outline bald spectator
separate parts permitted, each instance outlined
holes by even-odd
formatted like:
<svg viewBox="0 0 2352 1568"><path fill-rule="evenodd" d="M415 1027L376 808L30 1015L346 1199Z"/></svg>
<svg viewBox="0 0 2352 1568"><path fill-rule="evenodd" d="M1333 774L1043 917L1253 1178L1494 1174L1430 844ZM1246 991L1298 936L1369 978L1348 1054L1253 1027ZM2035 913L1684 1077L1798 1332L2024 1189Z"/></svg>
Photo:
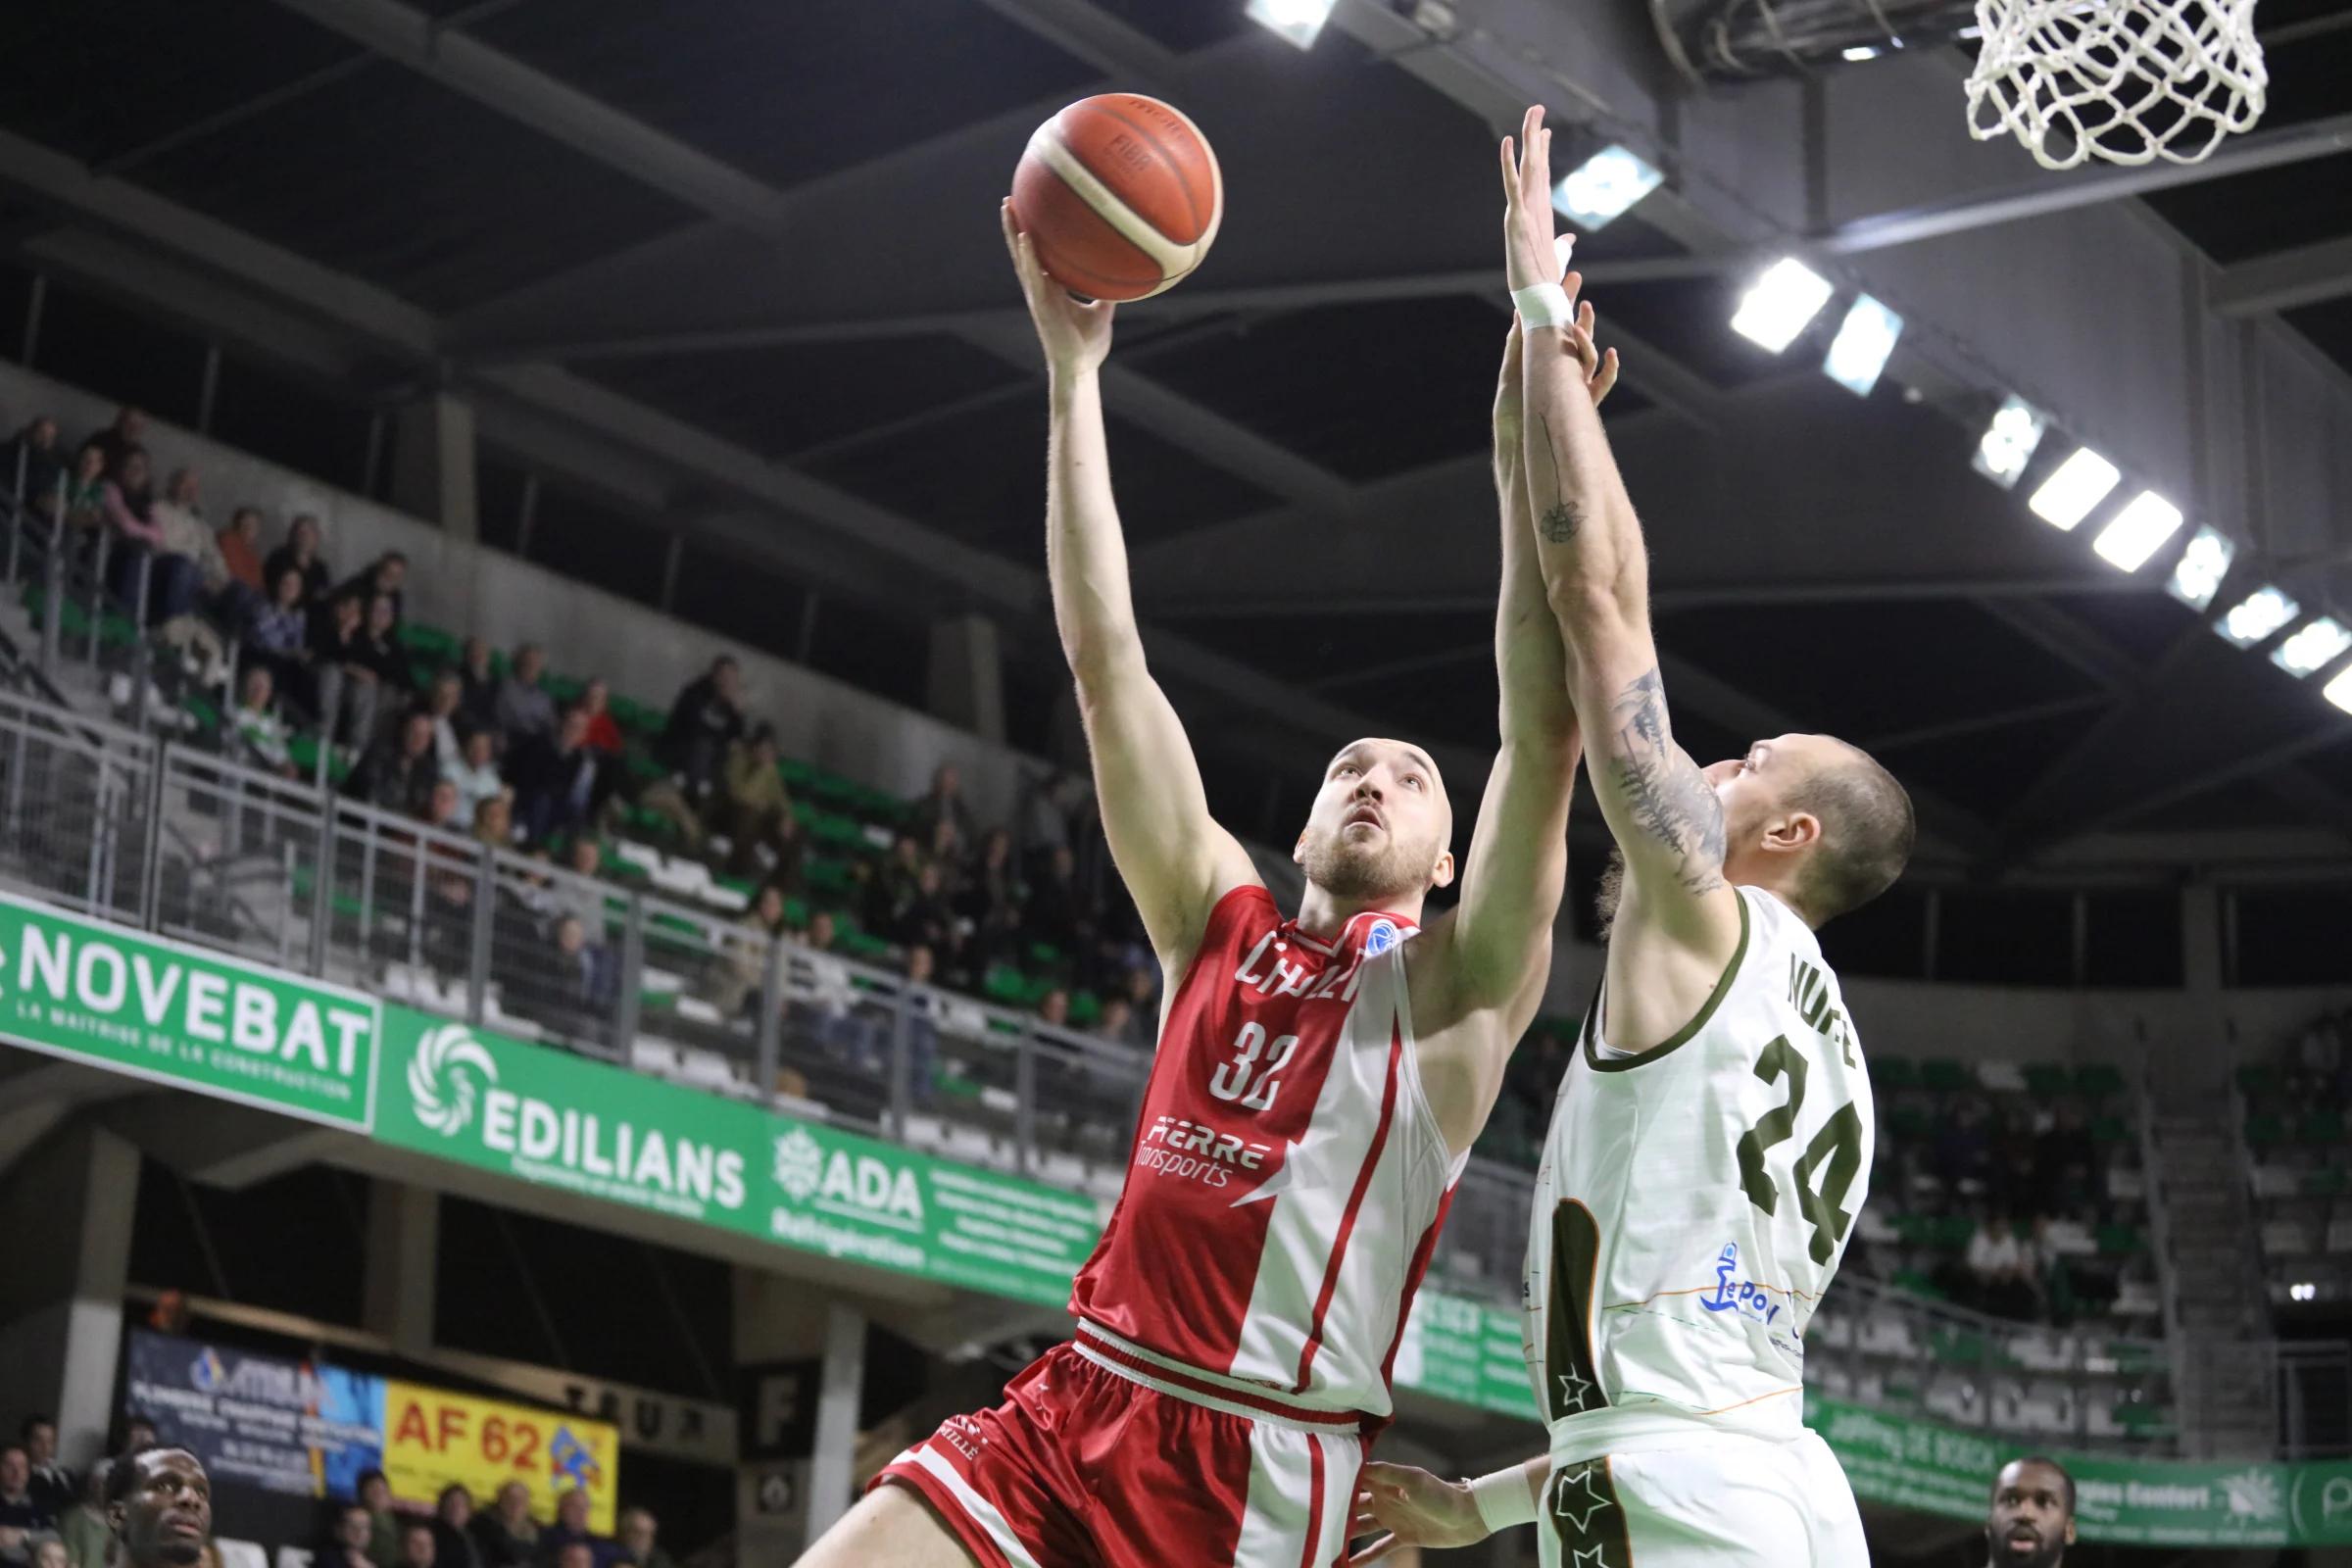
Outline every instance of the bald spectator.
<svg viewBox="0 0 2352 1568"><path fill-rule="evenodd" d="M530 1514L530 1491L524 1483L510 1480L498 1489L491 1508L473 1516L467 1528L473 1540L484 1568L519 1568L534 1561L538 1548L538 1529Z"/></svg>
<svg viewBox="0 0 2352 1568"><path fill-rule="evenodd" d="M591 1533L588 1527L591 1500L584 1489L573 1487L558 1494L556 1521L539 1533L540 1561L555 1568L601 1568L601 1560L607 1544ZM574 1558L569 1555L575 1551L586 1553L584 1557Z"/></svg>
<svg viewBox="0 0 2352 1568"><path fill-rule="evenodd" d="M651 1511L641 1506L634 1506L624 1510L619 1517L616 1561L630 1564L634 1568L676 1568L673 1560L657 1543L658 1521Z"/></svg>

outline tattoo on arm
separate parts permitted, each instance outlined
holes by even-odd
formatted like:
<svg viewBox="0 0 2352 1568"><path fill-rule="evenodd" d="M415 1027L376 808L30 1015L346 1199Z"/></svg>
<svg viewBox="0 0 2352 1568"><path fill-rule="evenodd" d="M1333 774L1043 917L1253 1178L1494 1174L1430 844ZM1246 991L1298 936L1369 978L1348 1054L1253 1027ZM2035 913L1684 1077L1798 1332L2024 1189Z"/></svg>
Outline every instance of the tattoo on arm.
<svg viewBox="0 0 2352 1568"><path fill-rule="evenodd" d="M1584 520L1582 510L1571 501L1563 499L1546 509L1538 520L1538 527L1542 537L1548 543L1557 545L1571 543L1582 528Z"/></svg>
<svg viewBox="0 0 2352 1568"><path fill-rule="evenodd" d="M1633 820L1647 838L1680 858L1679 880L1691 894L1704 894L1726 885L1720 873L1727 844L1721 803L1697 766L1671 739L1659 671L1655 667L1627 686L1612 703L1616 744L1612 764L1613 777Z"/></svg>

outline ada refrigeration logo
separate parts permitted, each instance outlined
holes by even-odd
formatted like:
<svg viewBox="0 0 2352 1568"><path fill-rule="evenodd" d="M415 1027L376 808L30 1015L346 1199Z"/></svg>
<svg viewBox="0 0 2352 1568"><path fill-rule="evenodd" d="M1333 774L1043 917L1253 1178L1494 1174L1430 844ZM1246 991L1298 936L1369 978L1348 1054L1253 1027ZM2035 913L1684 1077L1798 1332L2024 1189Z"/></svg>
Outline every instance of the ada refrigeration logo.
<svg viewBox="0 0 2352 1568"><path fill-rule="evenodd" d="M737 1210L747 1196L744 1153L710 1142L588 1111L502 1086L500 1063L490 1045L460 1024L431 1029L419 1038L406 1075L412 1112L420 1126L451 1140L478 1121L480 1147L504 1158L513 1173L699 1218L705 1204Z"/></svg>
<svg viewBox="0 0 2352 1568"><path fill-rule="evenodd" d="M775 1139L773 1176L778 1186L796 1203L907 1230L920 1230L924 1220L924 1206L914 1171L870 1153L854 1154L846 1149L828 1150L805 1128L797 1126Z"/></svg>

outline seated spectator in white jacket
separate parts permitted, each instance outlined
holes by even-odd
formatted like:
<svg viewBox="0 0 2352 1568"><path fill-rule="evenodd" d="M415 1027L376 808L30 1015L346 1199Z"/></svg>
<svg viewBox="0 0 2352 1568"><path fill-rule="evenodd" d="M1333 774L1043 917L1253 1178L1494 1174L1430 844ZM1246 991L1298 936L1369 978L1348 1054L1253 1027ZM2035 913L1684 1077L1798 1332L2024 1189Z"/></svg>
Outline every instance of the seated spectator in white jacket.
<svg viewBox="0 0 2352 1568"><path fill-rule="evenodd" d="M459 761L455 767L444 766L441 776L456 785L459 797L456 819L459 826L468 830L473 826L478 808L482 803L501 796L507 788L501 773L496 754L496 736L490 729L476 729L466 736Z"/></svg>

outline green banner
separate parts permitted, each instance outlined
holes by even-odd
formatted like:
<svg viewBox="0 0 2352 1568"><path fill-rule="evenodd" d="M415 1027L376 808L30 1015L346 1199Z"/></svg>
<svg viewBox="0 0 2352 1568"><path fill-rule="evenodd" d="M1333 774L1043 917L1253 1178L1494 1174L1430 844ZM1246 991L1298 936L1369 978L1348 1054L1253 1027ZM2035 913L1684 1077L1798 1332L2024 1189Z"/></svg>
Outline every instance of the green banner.
<svg viewBox="0 0 2352 1568"><path fill-rule="evenodd" d="M898 1146L770 1114L749 1104L394 1006L387 1008L386 1102L375 1132L385 1142L515 1177L738 1232L802 1250L1041 1304L1061 1305L1073 1275L1101 1233L1102 1215L1094 1199L921 1154Z"/></svg>
<svg viewBox="0 0 2352 1568"><path fill-rule="evenodd" d="M2352 1544L2352 1462L2215 1464L2053 1452L2078 1483L2078 1530L2085 1541L2111 1544L2257 1547ZM2020 1444L1815 1396L1807 1397L1807 1420L1836 1452L1857 1494L1865 1500L1961 1519L1982 1520L1987 1512L1991 1484L2001 1464L2027 1450Z"/></svg>
<svg viewBox="0 0 2352 1568"><path fill-rule="evenodd" d="M20 1046L308 1119L365 1131L372 1125L381 1006L369 997L236 961L224 956L84 919L14 896L0 895L0 1037Z"/></svg>
<svg viewBox="0 0 2352 1568"><path fill-rule="evenodd" d="M1396 1386L1501 1414L1540 1421L1525 1360L1519 1314L1489 1304L1426 1289L1417 1294L1394 1366Z"/></svg>

